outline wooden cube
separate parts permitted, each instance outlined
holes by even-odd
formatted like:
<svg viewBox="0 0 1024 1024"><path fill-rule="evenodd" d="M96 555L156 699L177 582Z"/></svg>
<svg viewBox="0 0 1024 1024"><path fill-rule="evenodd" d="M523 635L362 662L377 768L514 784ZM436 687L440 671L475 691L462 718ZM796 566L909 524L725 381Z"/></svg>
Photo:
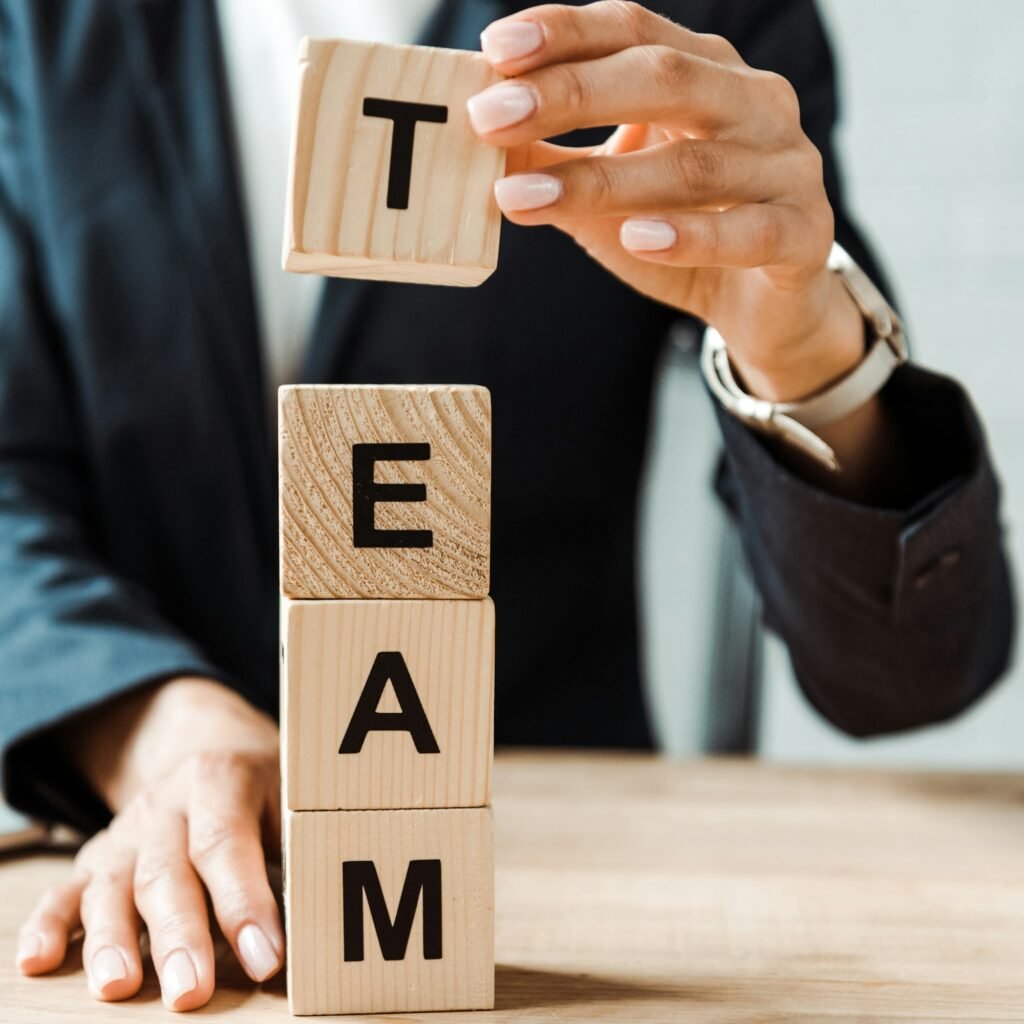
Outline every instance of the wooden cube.
<svg viewBox="0 0 1024 1024"><path fill-rule="evenodd" d="M284 269L338 276L457 285L479 285L496 267L501 215L493 197L492 184L504 173L505 151L479 140L469 122L465 101L500 78L479 53L425 47L305 38L300 49L300 81L286 214Z"/></svg>
<svg viewBox="0 0 1024 1024"><path fill-rule="evenodd" d="M493 746L494 607L490 599L479 601L286 601L283 605L283 652L281 708L285 805L294 810L437 808L482 806L488 804Z"/></svg>
<svg viewBox="0 0 1024 1024"><path fill-rule="evenodd" d="M289 1001L293 1014L404 1012L493 1008L494 996L494 841L491 808L382 811L285 811L285 894Z"/></svg>
<svg viewBox="0 0 1024 1024"><path fill-rule="evenodd" d="M486 388L471 386L357 386L305 385L280 389L280 465L281 585L284 595L295 598L484 598L489 587L491 424L490 396Z"/></svg>

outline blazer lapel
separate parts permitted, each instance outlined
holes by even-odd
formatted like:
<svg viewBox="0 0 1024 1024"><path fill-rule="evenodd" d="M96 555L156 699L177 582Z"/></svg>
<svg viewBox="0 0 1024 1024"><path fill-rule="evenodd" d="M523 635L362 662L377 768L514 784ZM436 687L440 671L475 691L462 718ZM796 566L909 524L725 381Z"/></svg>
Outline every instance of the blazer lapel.
<svg viewBox="0 0 1024 1024"><path fill-rule="evenodd" d="M206 342L217 368L222 395L236 413L229 418L236 427L240 457L251 466L252 510L261 526L269 526L275 488L265 412L259 340L244 218L241 213L216 15L210 0L118 0L126 37L126 51L153 145L153 150L194 287L209 326Z"/></svg>

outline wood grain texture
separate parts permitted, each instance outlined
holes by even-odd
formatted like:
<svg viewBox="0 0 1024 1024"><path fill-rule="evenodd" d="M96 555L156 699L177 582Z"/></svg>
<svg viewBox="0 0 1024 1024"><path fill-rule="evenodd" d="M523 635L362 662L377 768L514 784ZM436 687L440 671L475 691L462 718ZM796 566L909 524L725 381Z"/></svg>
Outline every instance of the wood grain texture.
<svg viewBox="0 0 1024 1024"><path fill-rule="evenodd" d="M494 867L493 822L490 808L468 809L383 811L285 812L286 906L290 1007L295 1014L407 1012L492 1008L494 1001ZM437 859L441 860L442 958L424 960L421 900L404 959L384 961L364 899L364 961L345 961L342 927L342 865L344 861L373 860L390 913L394 917L410 860Z"/></svg>
<svg viewBox="0 0 1024 1024"><path fill-rule="evenodd" d="M295 598L484 598L489 590L491 448L491 411L489 391L476 386L367 386L303 385L280 389L279 459L280 463L281 584L284 595ZM380 529L433 530L432 548L355 548L353 541L352 478L352 444L378 442L424 442L430 445L430 461L380 462L374 474L379 483L426 483L426 502L392 502L376 505L375 525Z"/></svg>
<svg viewBox="0 0 1024 1024"><path fill-rule="evenodd" d="M489 598L482 601L284 601L282 634L284 646L281 701L286 805L293 810L374 809L483 806L489 802L493 741L494 607ZM359 753L339 753L339 747L377 656L380 651L400 652L440 752L420 753L408 731L373 731L367 735ZM378 708L384 713L401 710L392 685L387 686Z"/></svg>
<svg viewBox="0 0 1024 1024"><path fill-rule="evenodd" d="M749 761L674 762L649 756L539 754L498 752L494 772L497 872L495 1010L474 1015L410 1013L391 1018L409 1024L547 1024L558 1020L626 1024L1009 1024L1024 1021L1024 779L1019 775L973 775L780 767ZM72 945L67 965L50 979L21 979L13 964L17 928L44 887L67 880L71 856L48 852L0 860L0 1018L7 1024L102 1024L119 1017L146 1024L168 1021L149 964L140 997L122 1005L99 1004L87 995L78 942ZM219 941L214 1001L188 1020L256 1023L285 1020L286 1002L282 977L258 987L247 981L227 943Z"/></svg>
<svg viewBox="0 0 1024 1024"><path fill-rule="evenodd" d="M300 47L298 105L295 124L285 227L284 269L339 276L458 285L477 285L496 267L501 215L492 195L493 182L504 173L506 151L479 141L469 122L465 104L469 97L501 79L480 54L446 49L306 38ZM363 100L368 97L447 106L447 122L416 124L407 209L388 208L387 197L393 122L363 114Z"/></svg>

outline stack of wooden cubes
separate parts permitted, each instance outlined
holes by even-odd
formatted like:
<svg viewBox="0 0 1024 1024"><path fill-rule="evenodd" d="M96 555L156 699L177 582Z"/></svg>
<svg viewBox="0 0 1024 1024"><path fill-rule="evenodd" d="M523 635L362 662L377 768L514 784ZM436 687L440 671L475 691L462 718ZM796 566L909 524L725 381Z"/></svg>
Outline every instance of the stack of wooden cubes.
<svg viewBox="0 0 1024 1024"><path fill-rule="evenodd" d="M296 386L281 389L279 438L282 618L282 753L289 1000L295 1014L391 1012L491 1008L494 989L494 840L489 794L493 751L494 608L489 596L491 413L487 389L469 386Z"/></svg>

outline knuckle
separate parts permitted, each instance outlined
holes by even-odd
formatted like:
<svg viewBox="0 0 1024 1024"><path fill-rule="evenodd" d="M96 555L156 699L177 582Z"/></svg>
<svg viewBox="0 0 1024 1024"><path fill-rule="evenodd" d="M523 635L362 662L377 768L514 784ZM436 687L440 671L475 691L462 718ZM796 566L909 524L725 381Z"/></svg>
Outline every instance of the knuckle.
<svg viewBox="0 0 1024 1024"><path fill-rule="evenodd" d="M168 950L180 945L191 946L204 923L197 914L181 910L173 910L163 914L157 921L147 922L151 946L156 949Z"/></svg>
<svg viewBox="0 0 1024 1024"><path fill-rule="evenodd" d="M194 786L205 787L216 785L218 780L230 775L252 771L255 763L252 755L237 751L226 751L206 750L191 754L182 765L187 780Z"/></svg>
<svg viewBox="0 0 1024 1024"><path fill-rule="evenodd" d="M79 909L81 920L87 931L93 931L99 925L110 924L112 918L119 917L123 912L124 901L118 898L118 890L126 891L129 887L129 880L108 875L94 877L81 893Z"/></svg>
<svg viewBox="0 0 1024 1024"><path fill-rule="evenodd" d="M705 196L715 191L723 177L723 160L717 149L707 144L696 143L675 147L675 170L688 193L692 195Z"/></svg>
<svg viewBox="0 0 1024 1024"><path fill-rule="evenodd" d="M185 764L187 772L193 779L202 780L207 780L217 775L225 765L225 761L228 756L218 751L200 751L190 755Z"/></svg>
<svg viewBox="0 0 1024 1024"><path fill-rule="evenodd" d="M789 124L800 124L800 109L799 98L796 90L788 79L781 75L773 72L760 72L762 88L777 112Z"/></svg>
<svg viewBox="0 0 1024 1024"><path fill-rule="evenodd" d="M29 934L40 930L61 932L67 930L68 922L64 917L52 910L39 908L35 910L22 926L19 934Z"/></svg>
<svg viewBox="0 0 1024 1024"><path fill-rule="evenodd" d="M752 229L752 249L759 261L768 264L778 251L782 240L782 231L780 218L771 210L762 206L753 220Z"/></svg>
<svg viewBox="0 0 1024 1024"><path fill-rule="evenodd" d="M137 898L144 899L158 886L180 877L182 868L182 859L176 855L161 853L151 853L137 860L133 875L133 888Z"/></svg>
<svg viewBox="0 0 1024 1024"><path fill-rule="evenodd" d="M239 926L247 921L265 918L269 912L273 912L273 898L267 889L267 899L262 899L257 891L236 883L229 888L211 894L218 918L227 928Z"/></svg>
<svg viewBox="0 0 1024 1024"><path fill-rule="evenodd" d="M65 900L67 893L67 887L61 883L47 888L41 893L34 906L23 929L29 929L33 922L42 922L55 916L53 912L53 908L61 905Z"/></svg>
<svg viewBox="0 0 1024 1024"><path fill-rule="evenodd" d="M91 871L89 879L82 892L82 898L83 904L88 900L92 901L114 889L128 885L129 878L123 870L113 865L100 864Z"/></svg>
<svg viewBox="0 0 1024 1024"><path fill-rule="evenodd" d="M78 850L72 862L72 869L73 877L88 877L91 873L91 866L98 857L106 843L109 833L104 829L86 841Z"/></svg>
<svg viewBox="0 0 1024 1024"><path fill-rule="evenodd" d="M718 217L710 216L703 219L703 228L699 242L700 251L708 262L712 262L720 253L722 243Z"/></svg>
<svg viewBox="0 0 1024 1024"><path fill-rule="evenodd" d="M645 37L649 21L652 16L650 11L639 3L628 0L603 0L602 6L617 22L625 44L634 45L640 43Z"/></svg>
<svg viewBox="0 0 1024 1024"><path fill-rule="evenodd" d="M824 177L824 159L819 149L807 139L799 150L801 158L806 166L808 175L813 186L819 189L823 187Z"/></svg>
<svg viewBox="0 0 1024 1024"><path fill-rule="evenodd" d="M591 207L603 208L611 205L617 188L616 183L617 176L609 161L598 158L585 163L584 168L587 174L586 199L587 205Z"/></svg>
<svg viewBox="0 0 1024 1024"><path fill-rule="evenodd" d="M678 93L691 82L695 66L688 54L669 46L650 46L642 48L655 84L664 92L670 94Z"/></svg>
<svg viewBox="0 0 1024 1024"><path fill-rule="evenodd" d="M194 823L189 835L189 857L197 865L209 863L230 850L242 840L248 831L248 820L244 815L235 813L208 819L200 823Z"/></svg>
<svg viewBox="0 0 1024 1024"><path fill-rule="evenodd" d="M826 262L835 236L835 215L830 203L826 201L814 204L807 213L807 219L810 238L809 253L809 262L814 266L820 266Z"/></svg>
<svg viewBox="0 0 1024 1024"><path fill-rule="evenodd" d="M572 49L586 41L586 31L580 22L579 11L576 7L568 4L549 4L538 8L537 12L540 16L549 35L556 37Z"/></svg>
<svg viewBox="0 0 1024 1024"><path fill-rule="evenodd" d="M549 69L559 97L559 105L575 111L588 109L591 101L591 88L585 76L572 64L560 64Z"/></svg>
<svg viewBox="0 0 1024 1024"><path fill-rule="evenodd" d="M159 787L149 786L136 793L121 813L117 815L111 827L111 834L117 833L119 841L125 841L127 837L138 833L140 828L144 829L156 818L166 812L167 796Z"/></svg>
<svg viewBox="0 0 1024 1024"><path fill-rule="evenodd" d="M739 58L739 53L730 41L723 36L712 33L701 35L703 43L711 57L721 62L734 61Z"/></svg>

